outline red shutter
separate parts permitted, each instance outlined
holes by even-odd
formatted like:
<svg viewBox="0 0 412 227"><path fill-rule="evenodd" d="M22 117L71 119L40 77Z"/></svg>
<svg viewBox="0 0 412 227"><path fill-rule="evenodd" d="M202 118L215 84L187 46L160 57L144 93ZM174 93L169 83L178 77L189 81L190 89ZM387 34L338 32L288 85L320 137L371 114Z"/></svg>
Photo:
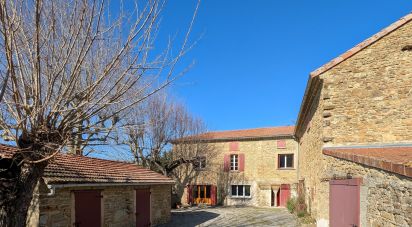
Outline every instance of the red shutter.
<svg viewBox="0 0 412 227"><path fill-rule="evenodd" d="M229 155L224 155L224 171L227 172L228 172L230 168L229 169L230 164Z"/></svg>
<svg viewBox="0 0 412 227"><path fill-rule="evenodd" d="M239 142L230 142L229 145L229 151L238 151L239 149Z"/></svg>
<svg viewBox="0 0 412 227"><path fill-rule="evenodd" d="M192 201L192 190L193 192L192 187L193 187L192 185L188 185L187 188L188 192L187 190L187 202L189 205Z"/></svg>
<svg viewBox="0 0 412 227"><path fill-rule="evenodd" d="M277 148L286 148L286 141L284 140L277 140Z"/></svg>
<svg viewBox="0 0 412 227"><path fill-rule="evenodd" d="M212 206L216 205L217 197L217 190L216 186L212 185L211 188L211 204Z"/></svg>
<svg viewBox="0 0 412 227"><path fill-rule="evenodd" d="M239 154L239 171L242 171L240 172L244 171L245 165L245 155L243 154Z"/></svg>

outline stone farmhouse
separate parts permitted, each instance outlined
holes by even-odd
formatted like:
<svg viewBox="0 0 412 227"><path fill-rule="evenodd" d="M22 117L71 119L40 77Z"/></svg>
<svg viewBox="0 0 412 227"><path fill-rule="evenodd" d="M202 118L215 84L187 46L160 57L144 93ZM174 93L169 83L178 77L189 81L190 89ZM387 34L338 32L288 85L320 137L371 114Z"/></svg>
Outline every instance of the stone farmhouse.
<svg viewBox="0 0 412 227"><path fill-rule="evenodd" d="M299 181L304 190L304 195L310 212L317 221L317 226L381 226L412 226L412 21L411 13L310 74L295 130L296 139L299 143Z"/></svg>
<svg viewBox="0 0 412 227"><path fill-rule="evenodd" d="M175 183L172 179L134 164L66 154L57 154L52 162L46 168L43 177L36 190L29 210L27 226L85 226L89 227L98 226L148 226L169 222L170 216L171 186ZM0 162L2 166L9 165L17 148L0 145Z"/></svg>
<svg viewBox="0 0 412 227"><path fill-rule="evenodd" d="M216 152L210 156L206 154L201 155L197 164L182 166L176 173L176 192L182 204L210 204L268 206L283 206L290 195L303 197L306 203L308 212L317 220L317 226L412 226L412 17L412 13L403 18L311 73L308 82L299 113L296 127L285 127L216 132L198 136Z"/></svg>
<svg viewBox="0 0 412 227"><path fill-rule="evenodd" d="M200 142L212 147L213 153L206 153L198 156L195 165L183 165L175 171L177 186L177 192L178 198L182 204L235 205L246 205L272 207L279 206L285 206L286 202L295 190L297 179L298 154L297 143L293 138L294 126L263 128L243 130L212 132L199 135ZM180 146L177 142L174 146Z"/></svg>

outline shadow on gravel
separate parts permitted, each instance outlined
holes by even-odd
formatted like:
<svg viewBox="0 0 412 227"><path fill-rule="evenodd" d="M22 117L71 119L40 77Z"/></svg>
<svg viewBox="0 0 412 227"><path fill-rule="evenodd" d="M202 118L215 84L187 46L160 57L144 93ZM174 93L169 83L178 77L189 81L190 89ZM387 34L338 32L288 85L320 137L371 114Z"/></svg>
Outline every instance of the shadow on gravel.
<svg viewBox="0 0 412 227"><path fill-rule="evenodd" d="M177 226L182 227L191 227L199 225L206 222L219 216L220 215L212 212L202 211L190 211L188 212L172 212L171 218L170 222L166 224L158 225L158 227L173 227Z"/></svg>

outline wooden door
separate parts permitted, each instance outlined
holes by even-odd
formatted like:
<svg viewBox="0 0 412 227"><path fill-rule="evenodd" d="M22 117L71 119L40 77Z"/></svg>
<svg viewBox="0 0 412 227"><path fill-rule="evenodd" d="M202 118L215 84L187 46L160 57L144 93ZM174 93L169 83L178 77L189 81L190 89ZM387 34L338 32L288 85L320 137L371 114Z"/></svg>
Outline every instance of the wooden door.
<svg viewBox="0 0 412 227"><path fill-rule="evenodd" d="M101 191L97 190L85 190L83 191L74 191L75 199L75 221L74 226L79 227L101 227Z"/></svg>
<svg viewBox="0 0 412 227"><path fill-rule="evenodd" d="M151 225L150 218L150 189L148 188L146 189L137 189L136 192L136 214L135 212L136 218L136 227L144 227L149 226Z"/></svg>
<svg viewBox="0 0 412 227"><path fill-rule="evenodd" d="M278 206L286 207L287 202L290 197L290 185L288 184L282 184L280 188L280 197L279 201Z"/></svg>
<svg viewBox="0 0 412 227"><path fill-rule="evenodd" d="M213 205L212 198L212 194L213 194L211 185L193 185L192 187L191 185L192 191L192 192L189 197L192 198L194 204L204 204ZM213 196L217 196L215 192ZM217 200L215 199L214 199L215 201Z"/></svg>
<svg viewBox="0 0 412 227"><path fill-rule="evenodd" d="M330 180L330 199L329 203L330 221L330 226L333 227L347 226L352 227L360 227L360 189L361 179L349 179L345 180Z"/></svg>

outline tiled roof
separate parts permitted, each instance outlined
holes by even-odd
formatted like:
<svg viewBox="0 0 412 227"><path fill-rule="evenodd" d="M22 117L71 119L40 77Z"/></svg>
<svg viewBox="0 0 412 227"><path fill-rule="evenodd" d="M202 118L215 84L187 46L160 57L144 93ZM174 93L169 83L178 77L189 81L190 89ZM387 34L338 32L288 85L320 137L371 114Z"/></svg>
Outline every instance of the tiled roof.
<svg viewBox="0 0 412 227"><path fill-rule="evenodd" d="M256 138L268 138L284 136L293 136L294 126L282 126L278 127L257 128L253 129L234 130L222 131L216 131L204 133L196 136L193 138L197 139L210 141L217 140L251 139Z"/></svg>
<svg viewBox="0 0 412 227"><path fill-rule="evenodd" d="M316 70L311 73L311 77L315 77L325 72L351 57L365 48L371 45L382 38L399 28L407 23L412 20L412 13L410 13L379 32L360 43L331 61L325 64Z"/></svg>
<svg viewBox="0 0 412 227"><path fill-rule="evenodd" d="M8 159L12 158L16 151L16 147L0 144L0 159Z"/></svg>
<svg viewBox="0 0 412 227"><path fill-rule="evenodd" d="M173 180L165 176L145 168L130 163L93 158L77 155L61 154L57 154L48 165L45 170L43 177L47 182L52 184L97 183L119 183L142 184L174 184ZM0 157L5 158L12 158L13 151L13 147L11 147L0 145Z"/></svg>
<svg viewBox="0 0 412 227"><path fill-rule="evenodd" d="M412 146L406 146L394 147L360 147L332 148L323 148L323 154L343 159L357 163L381 169L392 172L412 178Z"/></svg>

